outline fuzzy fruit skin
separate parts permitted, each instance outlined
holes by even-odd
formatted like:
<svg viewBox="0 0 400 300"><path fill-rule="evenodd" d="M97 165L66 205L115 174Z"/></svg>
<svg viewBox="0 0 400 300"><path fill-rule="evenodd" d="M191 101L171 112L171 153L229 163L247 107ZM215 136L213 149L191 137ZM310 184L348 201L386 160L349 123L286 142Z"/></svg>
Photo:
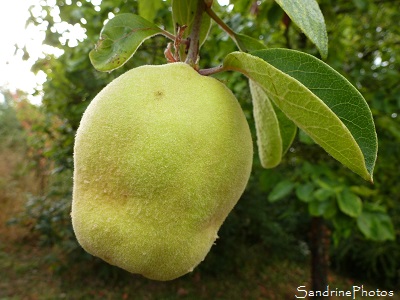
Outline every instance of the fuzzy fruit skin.
<svg viewBox="0 0 400 300"><path fill-rule="evenodd" d="M155 280L171 280L190 272L204 259L217 237L217 231L242 194L249 178L252 164L253 148L249 127L240 106L230 90L216 79L200 75L184 62L157 66L144 66L133 69L120 76L103 89L89 105L82 118L76 137L74 149L74 180L72 210L72 224L78 241L85 250L111 264Z"/></svg>

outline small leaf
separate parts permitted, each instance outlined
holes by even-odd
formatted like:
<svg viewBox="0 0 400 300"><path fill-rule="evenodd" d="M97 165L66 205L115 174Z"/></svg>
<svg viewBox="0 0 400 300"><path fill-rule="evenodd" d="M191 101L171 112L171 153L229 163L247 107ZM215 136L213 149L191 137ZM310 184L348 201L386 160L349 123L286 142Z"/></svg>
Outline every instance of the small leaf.
<svg viewBox="0 0 400 300"><path fill-rule="evenodd" d="M349 189L345 188L341 192L337 194L337 199L338 205L341 211L349 216L354 218L359 216L361 214L362 210L362 202L360 198L356 195L352 193Z"/></svg>
<svg viewBox="0 0 400 300"><path fill-rule="evenodd" d="M287 152L292 144L297 132L297 126L272 102L271 102L278 120L279 127L281 135L282 141L282 156Z"/></svg>
<svg viewBox="0 0 400 300"><path fill-rule="evenodd" d="M291 19L317 47L323 58L326 58L328 54L328 39L324 17L320 9L316 0L303 0L299 1L287 0L275 0L281 7Z"/></svg>
<svg viewBox="0 0 400 300"><path fill-rule="evenodd" d="M313 195L314 189L314 185L311 183L300 184L296 189L296 196L302 201L307 203L313 201L314 197Z"/></svg>
<svg viewBox="0 0 400 300"><path fill-rule="evenodd" d="M307 145L313 145L316 143L302 130L300 130L299 133L299 141Z"/></svg>
<svg viewBox="0 0 400 300"><path fill-rule="evenodd" d="M374 190L369 188L365 186L351 186L350 189L352 192L360 196L367 197L369 197L377 194L378 192L378 190Z"/></svg>
<svg viewBox="0 0 400 300"><path fill-rule="evenodd" d="M322 216L326 218L330 218L335 215L337 210L336 207L335 202L332 198L327 201L314 201L310 202L308 206L309 214L313 216Z"/></svg>
<svg viewBox="0 0 400 300"><path fill-rule="evenodd" d="M186 39L192 30L193 23L195 15L197 8L198 0L172 0L172 12L173 22L175 26L183 26L184 25L188 27L184 30L183 38ZM208 35L209 31L211 27L211 18L205 11L202 16L202 20L200 28L199 46L201 47L205 41ZM182 48L181 52L181 60L184 61L186 54ZM177 34L176 30L177 27L175 29L175 34Z"/></svg>
<svg viewBox="0 0 400 300"><path fill-rule="evenodd" d="M334 192L331 190L322 188L317 190L314 193L314 198L321 202L325 201L334 195Z"/></svg>
<svg viewBox="0 0 400 300"><path fill-rule="evenodd" d="M139 15L145 19L152 22L154 20L158 10L163 7L162 6L162 1L160 0L153 1L143 0L137 0L138 2L138 7Z"/></svg>
<svg viewBox="0 0 400 300"><path fill-rule="evenodd" d="M271 192L268 197L269 202L275 202L282 199L288 195L290 194L294 187L294 185L291 181L287 180L285 180L278 183Z"/></svg>
<svg viewBox="0 0 400 300"><path fill-rule="evenodd" d="M251 53L233 52L224 59L224 69L241 72L261 86L267 95L287 117L303 130L316 142L335 158L353 171L367 180L371 180L377 152L377 140L372 115L363 97L345 78L321 61L305 53L286 49L269 49Z"/></svg>
<svg viewBox="0 0 400 300"><path fill-rule="evenodd" d="M395 240L395 233L393 225L391 220L389 216L385 213L374 211L363 211L357 219L357 223L358 227L365 237L372 240L376 241Z"/></svg>
<svg viewBox="0 0 400 300"><path fill-rule="evenodd" d="M92 63L95 68L100 71L111 71L122 66L124 64L131 58L141 44L147 39L159 34L164 34L163 30L145 19L137 15L126 13L116 16L105 24L100 34L100 38L94 50L90 52L89 56Z"/></svg>
<svg viewBox="0 0 400 300"><path fill-rule="evenodd" d="M261 41L252 37L243 34L235 33L235 41L239 49L244 52L251 52L253 51L265 49L266 47Z"/></svg>

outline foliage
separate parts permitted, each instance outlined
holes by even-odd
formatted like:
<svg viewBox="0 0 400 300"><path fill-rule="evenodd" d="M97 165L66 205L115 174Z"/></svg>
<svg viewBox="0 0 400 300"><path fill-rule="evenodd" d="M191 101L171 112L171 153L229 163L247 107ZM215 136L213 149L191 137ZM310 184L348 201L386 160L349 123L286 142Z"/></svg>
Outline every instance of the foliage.
<svg viewBox="0 0 400 300"><path fill-rule="evenodd" d="M400 265L391 253L400 253L400 245L392 239L400 225L397 217L400 213L399 196L396 189L398 176L400 128L398 117L400 109L400 88L397 83L399 74L399 29L393 26L398 18L398 10L395 3L384 1L338 1L322 0L320 4L329 38L329 53L326 62L360 89L372 111L379 139L379 156L374 177L375 186L367 186L358 178L334 162L332 158L318 148L302 129L294 139L282 144L281 165L273 170L263 170L259 159L256 155L253 174L245 195L222 228L220 241L211 254L221 258L237 243L261 243L269 253L286 256L292 246L296 247L299 259L307 253L305 233L310 216L324 216L333 232L334 249L331 254L336 267L343 270L349 262L360 266L358 275L369 275L375 278L385 277L391 283L395 282ZM33 14L30 21L36 24L47 22L46 43L64 50L60 57L48 55L36 63L34 70L43 70L48 76L43 88L43 106L47 119L57 118L57 125L46 123L42 130L47 132L52 125L57 132L46 147L46 155L54 161L56 169L70 175L72 168L72 156L73 138L83 112L92 98L110 81L128 69L144 64L164 64L163 54L168 42L161 36L144 41L131 60L110 74L97 72L92 66L88 56L97 40L104 21L118 14L135 12L164 30L175 31L168 7L170 1L164 1L150 14L143 1L105 0L95 7L90 1L72 2L56 0L61 20L84 29L86 38L73 47L73 40L66 39L66 33L56 29L59 22L52 15L53 5L43 1L41 7L47 14ZM227 54L247 45L258 46L244 37L248 35L262 42L270 48L290 48L318 56L318 49L324 56L323 43L315 47L301 31L302 27L282 4L288 1L265 1L235 0L231 11L225 7L213 6L215 12L231 30L232 40L216 26L212 26L206 41L200 50L201 68L219 65ZM57 184L49 195L32 198L29 212L36 220L43 238L64 245L74 239L68 223L70 186L58 190ZM255 141L256 133L248 84L239 73L224 72L215 75L232 89L239 99L252 127ZM273 74L287 77L281 67L272 66ZM362 151L357 161L363 161L367 155ZM300 80L290 73L291 83ZM373 243L367 238L377 240L389 240ZM216 257L215 266L223 267ZM276 249L288 249L288 251L277 253ZM388 218L388 214L394 221L394 228ZM243 52L230 55L247 56ZM298 24L291 22L284 11ZM279 106L275 99L271 99L275 106ZM304 84L308 91L311 85ZM264 60L263 64L274 64ZM324 65L319 61L317 68ZM309 36L315 34L306 30ZM349 139L355 136L351 132Z"/></svg>

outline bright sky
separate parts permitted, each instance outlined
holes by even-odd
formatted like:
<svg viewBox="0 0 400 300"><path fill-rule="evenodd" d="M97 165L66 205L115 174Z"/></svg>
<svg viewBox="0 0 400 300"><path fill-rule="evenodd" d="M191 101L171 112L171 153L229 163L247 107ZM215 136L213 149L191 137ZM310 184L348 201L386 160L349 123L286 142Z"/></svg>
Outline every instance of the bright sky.
<svg viewBox="0 0 400 300"><path fill-rule="evenodd" d="M43 73L36 77L30 70L33 62L41 54L42 50L41 46L44 36L36 29L32 27L25 28L25 23L29 16L28 6L38 2L37 0L14 0L12 1L4 1L1 3L0 18L0 35L1 39L0 54L0 86L13 91L20 89L29 93L33 93L36 84L45 81L45 76ZM23 48L25 44L30 52L32 57L27 61L22 61L22 51L16 52L15 44Z"/></svg>
<svg viewBox="0 0 400 300"><path fill-rule="evenodd" d="M13 91L18 89L26 92L31 95L34 91L34 88L41 85L46 79L46 75L42 72L36 75L30 71L32 65L38 58L43 56L43 52L50 53L54 53L54 49L42 45L44 38L44 32L30 24L26 29L26 21L29 17L29 7L35 4L39 4L39 0L7 0L1 2L0 19L0 88L4 88ZM82 39L82 28L66 28L65 24L60 23L57 31L63 31L68 30L72 35L76 35L78 39ZM22 60L23 50L17 50L16 45L20 48L26 47L31 57L26 61ZM40 103L40 97L29 96L30 101L34 103ZM220 5L228 5L230 0L218 0ZM96 2L97 6L102 0L91 0L92 3ZM40 0L48 3L55 2L54 0ZM0 101L4 100L0 92ZM65 1L70 2L70 0Z"/></svg>

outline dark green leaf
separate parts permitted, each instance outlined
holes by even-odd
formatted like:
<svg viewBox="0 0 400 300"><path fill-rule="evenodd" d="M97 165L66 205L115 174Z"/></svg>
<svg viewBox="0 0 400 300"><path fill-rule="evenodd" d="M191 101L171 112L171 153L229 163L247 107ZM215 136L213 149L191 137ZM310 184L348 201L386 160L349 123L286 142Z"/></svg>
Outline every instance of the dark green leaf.
<svg viewBox="0 0 400 300"><path fill-rule="evenodd" d="M334 199L333 200L332 198L327 201L313 201L309 203L308 208L310 215L315 216L322 216L326 218L330 218L335 215L337 210L336 207Z"/></svg>

